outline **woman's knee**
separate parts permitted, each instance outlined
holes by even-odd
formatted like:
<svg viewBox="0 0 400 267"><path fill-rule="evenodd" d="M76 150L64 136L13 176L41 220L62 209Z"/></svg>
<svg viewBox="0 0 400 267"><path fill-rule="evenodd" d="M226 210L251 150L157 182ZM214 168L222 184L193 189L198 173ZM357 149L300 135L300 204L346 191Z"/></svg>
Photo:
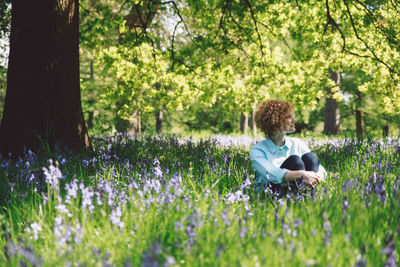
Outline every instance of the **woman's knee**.
<svg viewBox="0 0 400 267"><path fill-rule="evenodd" d="M292 155L288 157L281 166L281 168L283 168L291 170L305 170L305 164L301 158L297 155Z"/></svg>
<svg viewBox="0 0 400 267"><path fill-rule="evenodd" d="M309 152L305 154L304 154L301 159L302 159L305 165L305 169L309 171L311 171L318 172L319 166L319 160L318 156L314 153L313 152Z"/></svg>

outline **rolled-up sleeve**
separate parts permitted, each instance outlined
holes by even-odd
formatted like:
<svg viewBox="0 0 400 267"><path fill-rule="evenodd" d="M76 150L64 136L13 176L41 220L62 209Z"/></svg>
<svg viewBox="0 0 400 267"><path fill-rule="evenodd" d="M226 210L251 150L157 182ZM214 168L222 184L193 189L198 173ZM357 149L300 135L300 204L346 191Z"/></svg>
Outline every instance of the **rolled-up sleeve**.
<svg viewBox="0 0 400 267"><path fill-rule="evenodd" d="M273 164L270 159L269 161L268 159L263 151L257 148L252 148L250 151L250 157L255 172L264 177L270 182L274 183L275 184L281 184L284 176L289 170L287 169L279 168L273 165Z"/></svg>

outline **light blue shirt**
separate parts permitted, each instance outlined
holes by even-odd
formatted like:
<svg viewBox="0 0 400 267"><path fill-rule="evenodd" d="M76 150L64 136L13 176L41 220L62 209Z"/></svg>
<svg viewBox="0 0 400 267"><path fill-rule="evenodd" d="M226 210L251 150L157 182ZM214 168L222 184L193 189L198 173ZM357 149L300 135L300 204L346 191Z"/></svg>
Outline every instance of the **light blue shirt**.
<svg viewBox="0 0 400 267"><path fill-rule="evenodd" d="M253 146L250 151L250 157L255 174L255 181L260 187L261 183L265 185L270 183L286 185L285 183L282 183L283 178L288 170L280 167L287 158L292 155L297 155L300 157L310 151L305 142L298 138L285 137L285 144L281 147L278 147L269 137ZM319 173L321 173L324 179L326 171L320 164L319 166Z"/></svg>

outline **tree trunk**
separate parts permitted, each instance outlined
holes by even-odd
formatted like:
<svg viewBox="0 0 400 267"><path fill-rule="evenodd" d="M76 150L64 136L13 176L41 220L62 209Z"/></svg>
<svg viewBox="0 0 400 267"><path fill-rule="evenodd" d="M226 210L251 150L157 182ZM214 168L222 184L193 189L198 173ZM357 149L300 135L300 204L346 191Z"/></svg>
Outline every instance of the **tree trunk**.
<svg viewBox="0 0 400 267"><path fill-rule="evenodd" d="M356 132L357 136L363 136L364 133L363 128L363 112L359 110L357 110L355 111L356 119Z"/></svg>
<svg viewBox="0 0 400 267"><path fill-rule="evenodd" d="M337 100L336 100L329 96L332 94L331 88L328 87L326 88L328 97L326 97L325 111L324 128L324 133L327 134L331 134L336 135L340 133L340 119L339 106ZM333 81L334 79L336 86L340 86L341 81L340 76L340 72L334 72L330 70L331 78Z"/></svg>
<svg viewBox="0 0 400 267"><path fill-rule="evenodd" d="M93 128L94 124L93 122L94 118L94 113L93 111L89 111L88 113L88 117L87 128L89 129Z"/></svg>
<svg viewBox="0 0 400 267"><path fill-rule="evenodd" d="M256 103L253 103L253 108L251 112L251 125L253 136L256 136L257 132L257 129L255 121L255 115L257 107Z"/></svg>
<svg viewBox="0 0 400 267"><path fill-rule="evenodd" d="M390 129L389 125L384 125L383 128L383 137L389 137L390 135Z"/></svg>
<svg viewBox="0 0 400 267"><path fill-rule="evenodd" d="M131 123L131 133L137 135L135 136L140 136L142 134L141 117L141 111L137 110L136 110L132 116Z"/></svg>
<svg viewBox="0 0 400 267"><path fill-rule="evenodd" d="M364 135L363 122L363 112L358 109L361 105L362 99L362 95L359 91L355 94L357 94L357 101L356 99L357 109L355 110L356 120L356 132L357 136L362 136Z"/></svg>
<svg viewBox="0 0 400 267"><path fill-rule="evenodd" d="M136 127L136 133L139 137L142 133L141 118L141 112L139 111L137 112Z"/></svg>
<svg viewBox="0 0 400 267"><path fill-rule="evenodd" d="M77 152L91 147L83 117L81 104L79 70L79 50L78 29L79 17L78 8L79 0L28 1L14 0L12 4L12 13L8 70L7 89L4 111L0 129L0 148L3 152L20 153L25 148L35 150L40 149L42 142L47 143L53 149L57 144Z"/></svg>
<svg viewBox="0 0 400 267"><path fill-rule="evenodd" d="M243 135L247 134L248 128L248 117L247 113L242 112L241 115L240 125L240 129Z"/></svg>
<svg viewBox="0 0 400 267"><path fill-rule="evenodd" d="M162 130L162 126L163 112L162 108L161 108L155 112L156 118L156 133L160 134Z"/></svg>
<svg viewBox="0 0 400 267"><path fill-rule="evenodd" d="M89 110L88 112L88 116L87 127L89 129L93 128L94 124L93 122L94 120L94 112L93 110ZM90 60L90 79L92 82L93 84L94 80L94 61L92 60ZM94 99L91 97L88 102L88 103L90 107L93 103L94 105Z"/></svg>

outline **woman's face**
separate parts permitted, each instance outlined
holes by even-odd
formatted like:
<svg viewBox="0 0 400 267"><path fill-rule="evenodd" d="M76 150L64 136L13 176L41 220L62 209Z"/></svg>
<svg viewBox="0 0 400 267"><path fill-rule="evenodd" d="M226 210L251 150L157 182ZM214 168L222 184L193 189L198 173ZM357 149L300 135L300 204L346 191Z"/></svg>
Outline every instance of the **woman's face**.
<svg viewBox="0 0 400 267"><path fill-rule="evenodd" d="M295 124L296 120L293 114L292 115L292 116L286 120L286 121L283 127L283 131L286 133L291 133L295 132L296 128L295 130Z"/></svg>

